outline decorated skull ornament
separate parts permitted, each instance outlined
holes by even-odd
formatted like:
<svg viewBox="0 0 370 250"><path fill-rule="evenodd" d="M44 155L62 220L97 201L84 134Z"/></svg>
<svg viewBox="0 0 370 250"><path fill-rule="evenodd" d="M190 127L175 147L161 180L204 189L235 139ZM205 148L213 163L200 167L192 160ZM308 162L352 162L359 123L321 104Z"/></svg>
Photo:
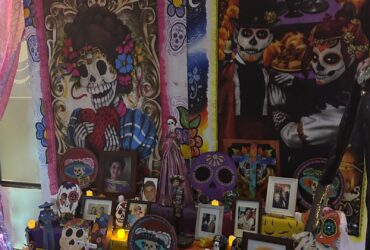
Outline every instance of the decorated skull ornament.
<svg viewBox="0 0 370 250"><path fill-rule="evenodd" d="M68 221L63 228L60 240L59 241L60 249L63 250L78 250L83 249L84 244L88 242L89 230L89 225L87 221L80 219L74 219L69 221Z"/></svg>
<svg viewBox="0 0 370 250"><path fill-rule="evenodd" d="M58 210L58 215L60 216L65 213L75 214L75 211L78 205L78 202L80 198L82 193L80 187L76 184L68 182L64 182L60 187L57 194L57 202L56 202Z"/></svg>
<svg viewBox="0 0 370 250"><path fill-rule="evenodd" d="M124 223L126 209L127 205L127 201L125 200L124 200L120 202L119 203L116 208L115 217L115 224L116 228L122 228Z"/></svg>
<svg viewBox="0 0 370 250"><path fill-rule="evenodd" d="M195 159L192 165L190 172L191 173L190 180L193 188L208 196L209 201L215 199L221 200L223 197L225 192L234 189L236 184L236 180L237 176L236 167L233 161L227 154L220 152L208 152L202 154Z"/></svg>
<svg viewBox="0 0 370 250"><path fill-rule="evenodd" d="M171 48L175 51L179 51L182 47L185 42L186 36L186 27L183 23L179 22L177 22L171 27L170 36L170 44Z"/></svg>

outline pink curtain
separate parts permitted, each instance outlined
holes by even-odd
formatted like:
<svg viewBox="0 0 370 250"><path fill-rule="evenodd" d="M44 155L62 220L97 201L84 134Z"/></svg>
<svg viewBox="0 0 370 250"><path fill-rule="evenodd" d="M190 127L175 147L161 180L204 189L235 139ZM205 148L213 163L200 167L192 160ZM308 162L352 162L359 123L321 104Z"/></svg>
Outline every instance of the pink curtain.
<svg viewBox="0 0 370 250"><path fill-rule="evenodd" d="M2 118L5 109L8 102L14 79L17 68L20 49L21 38L22 38L24 27L24 17L22 0L2 0L0 3L0 119Z"/></svg>

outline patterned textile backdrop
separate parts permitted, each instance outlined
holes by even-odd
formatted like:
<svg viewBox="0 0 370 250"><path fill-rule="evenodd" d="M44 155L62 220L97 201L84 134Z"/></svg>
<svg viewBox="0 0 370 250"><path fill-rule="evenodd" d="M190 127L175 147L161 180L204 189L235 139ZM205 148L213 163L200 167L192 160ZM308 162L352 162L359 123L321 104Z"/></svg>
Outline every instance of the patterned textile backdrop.
<svg viewBox="0 0 370 250"><path fill-rule="evenodd" d="M88 148L98 155L103 151L128 150L134 150L138 152L140 161L138 173L146 175L150 173L153 161L160 159L157 141L161 134L159 67L159 60L157 54L157 28L156 1L121 0L117 1L84 1L65 0L61 1L45 1L43 6L45 21L47 47L48 51L50 80L50 89L52 97L52 110L54 119L57 156L61 156L71 147L84 147Z"/></svg>

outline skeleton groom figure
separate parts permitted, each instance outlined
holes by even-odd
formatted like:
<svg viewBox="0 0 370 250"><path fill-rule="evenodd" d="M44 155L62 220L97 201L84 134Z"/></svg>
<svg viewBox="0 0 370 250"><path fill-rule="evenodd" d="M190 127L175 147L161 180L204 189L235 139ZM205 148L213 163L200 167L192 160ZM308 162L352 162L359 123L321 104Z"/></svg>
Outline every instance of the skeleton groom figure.
<svg viewBox="0 0 370 250"><path fill-rule="evenodd" d="M219 96L219 110L222 117L220 121L220 142L225 138L264 138L269 137L270 130L268 124L268 100L267 95L268 73L263 67L262 62L262 55L265 48L272 42L273 36L270 29L277 21L277 15L274 9L275 1L267 0L261 1L240 1L240 16L238 20L233 20L234 32L233 39L236 44L237 52L234 60L227 64L225 68L221 70Z"/></svg>

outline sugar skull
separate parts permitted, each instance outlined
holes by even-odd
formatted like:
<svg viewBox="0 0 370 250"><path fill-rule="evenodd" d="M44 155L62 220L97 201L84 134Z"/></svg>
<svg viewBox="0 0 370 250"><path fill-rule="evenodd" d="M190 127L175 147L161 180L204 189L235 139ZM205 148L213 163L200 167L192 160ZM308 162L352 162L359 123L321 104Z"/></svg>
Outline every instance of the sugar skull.
<svg viewBox="0 0 370 250"><path fill-rule="evenodd" d="M268 28L244 28L242 27L235 31L234 35L234 39L237 44L237 50L240 57L246 62L254 62L260 60L262 56L264 50L271 42L273 38L272 34Z"/></svg>
<svg viewBox="0 0 370 250"><path fill-rule="evenodd" d="M90 241L88 240L89 234L89 225L87 221L80 219L75 219L68 221L63 228L60 240L59 241L60 249L63 250L78 250L83 249L84 245Z"/></svg>
<svg viewBox="0 0 370 250"><path fill-rule="evenodd" d="M216 199L221 200L225 192L234 189L236 182L237 175L236 171L236 167L234 163L230 157L224 153L218 152L208 152L203 154L202 154L195 159L190 171L191 174L190 179L192 187L208 196L209 200Z"/></svg>
<svg viewBox="0 0 370 250"><path fill-rule="evenodd" d="M124 200L124 198L121 198L116 208L115 217L115 224L116 228L122 228L124 223L125 215L127 204L127 200Z"/></svg>
<svg viewBox="0 0 370 250"><path fill-rule="evenodd" d="M101 107L105 107L110 105L115 97L115 95L117 84L117 72L107 59L105 55L99 49L95 48L88 50L82 50L81 53L82 54L78 63L80 75L80 82L81 86L86 88L88 93L91 95L91 100L93 105L96 110Z"/></svg>
<svg viewBox="0 0 370 250"><path fill-rule="evenodd" d="M74 215L80 198L82 193L80 188L77 184L66 182L64 182L60 187L57 194L57 202L56 202L58 210L58 215L61 216L64 214L70 214Z"/></svg>
<svg viewBox="0 0 370 250"><path fill-rule="evenodd" d="M186 37L186 27L183 23L179 22L177 22L171 27L170 36L170 44L171 48L175 51L179 51L183 45L185 41Z"/></svg>

